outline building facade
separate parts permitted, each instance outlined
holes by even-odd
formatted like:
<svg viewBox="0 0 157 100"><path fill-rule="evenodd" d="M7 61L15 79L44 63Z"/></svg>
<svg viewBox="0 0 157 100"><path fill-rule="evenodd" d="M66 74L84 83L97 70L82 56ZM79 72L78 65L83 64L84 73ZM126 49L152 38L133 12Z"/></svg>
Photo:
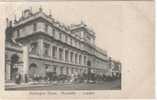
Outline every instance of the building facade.
<svg viewBox="0 0 157 100"><path fill-rule="evenodd" d="M88 73L88 69L95 73L103 74L107 75L111 75L111 67L110 58L107 54L107 52L101 49L95 45L95 37L96 39L95 33L91 30L82 22L77 25L72 25L66 26L53 18L52 18L51 14L47 14L43 12L42 8L38 8L40 10L34 13L30 10L32 9L27 9L22 12L22 16L17 20L15 17L14 21L7 19L6 37L5 46L5 77L6 81L11 81L15 79L17 73L21 73L24 77L26 75L30 78L34 76L34 75L38 75L42 77L46 77L46 72L54 72L58 75L63 74L69 75L76 74Z"/></svg>

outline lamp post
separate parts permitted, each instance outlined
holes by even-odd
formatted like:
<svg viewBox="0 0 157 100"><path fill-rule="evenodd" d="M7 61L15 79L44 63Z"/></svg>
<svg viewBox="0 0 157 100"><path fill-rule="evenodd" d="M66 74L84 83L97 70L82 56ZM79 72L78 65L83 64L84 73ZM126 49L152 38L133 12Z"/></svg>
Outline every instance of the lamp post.
<svg viewBox="0 0 157 100"><path fill-rule="evenodd" d="M91 67L90 69L91 65L91 62L89 61L87 61L87 69L88 71L87 76L88 80L87 78L87 83L89 83L89 81L91 78Z"/></svg>

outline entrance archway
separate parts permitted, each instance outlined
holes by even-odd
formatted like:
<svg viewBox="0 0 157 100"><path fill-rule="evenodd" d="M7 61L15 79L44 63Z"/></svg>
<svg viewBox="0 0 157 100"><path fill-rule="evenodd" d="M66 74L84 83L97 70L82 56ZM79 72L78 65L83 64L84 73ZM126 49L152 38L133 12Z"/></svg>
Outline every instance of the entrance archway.
<svg viewBox="0 0 157 100"><path fill-rule="evenodd" d="M37 68L38 68L36 64L35 63L31 63L33 64L30 64L29 69L29 77L32 78L34 77L37 72Z"/></svg>
<svg viewBox="0 0 157 100"><path fill-rule="evenodd" d="M18 64L19 60L19 56L17 54L13 54L11 57L11 71L10 69L11 77L10 76L11 80L15 80L16 76L18 73L18 69L16 65Z"/></svg>

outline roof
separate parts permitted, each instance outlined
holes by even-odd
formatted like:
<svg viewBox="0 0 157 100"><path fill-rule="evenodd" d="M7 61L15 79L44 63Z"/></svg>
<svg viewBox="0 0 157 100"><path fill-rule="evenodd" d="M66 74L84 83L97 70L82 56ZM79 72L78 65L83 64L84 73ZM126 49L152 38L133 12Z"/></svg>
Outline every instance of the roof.
<svg viewBox="0 0 157 100"><path fill-rule="evenodd" d="M45 19L49 22L51 23L58 28L59 28L63 31L70 33L71 33L71 31L81 28L87 29L86 30L87 32L92 34L92 35L96 33L92 30L86 27L88 26L82 22L79 24L65 25L65 24L60 22L53 18L52 18L51 14L47 15L49 14L44 13L41 9L40 7L39 11L38 11L34 13L30 10L32 9L27 9L23 11L25 12L22 12L22 16L17 20L17 18L13 25L13 27L16 27L27 22L38 18L41 17ZM28 14L25 14L26 13Z"/></svg>

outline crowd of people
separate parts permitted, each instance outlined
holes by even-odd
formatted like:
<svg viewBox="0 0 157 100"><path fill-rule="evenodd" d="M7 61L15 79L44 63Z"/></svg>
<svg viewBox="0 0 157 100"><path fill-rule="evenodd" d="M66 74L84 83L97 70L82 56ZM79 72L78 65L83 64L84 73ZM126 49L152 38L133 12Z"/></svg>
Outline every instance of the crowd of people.
<svg viewBox="0 0 157 100"><path fill-rule="evenodd" d="M32 77L28 78L24 78L27 79L26 82L38 82L40 83L42 81L50 83L53 82L69 83L94 83L101 82L110 81L114 80L119 79L121 78L121 74L120 73L112 74L111 76L107 76L104 74L89 73L75 74L68 75L64 74L57 75L55 72L48 72L45 77L39 76L41 75L36 75L36 74ZM17 75L15 82L18 84L20 84L21 80L21 75L19 75L21 74Z"/></svg>

